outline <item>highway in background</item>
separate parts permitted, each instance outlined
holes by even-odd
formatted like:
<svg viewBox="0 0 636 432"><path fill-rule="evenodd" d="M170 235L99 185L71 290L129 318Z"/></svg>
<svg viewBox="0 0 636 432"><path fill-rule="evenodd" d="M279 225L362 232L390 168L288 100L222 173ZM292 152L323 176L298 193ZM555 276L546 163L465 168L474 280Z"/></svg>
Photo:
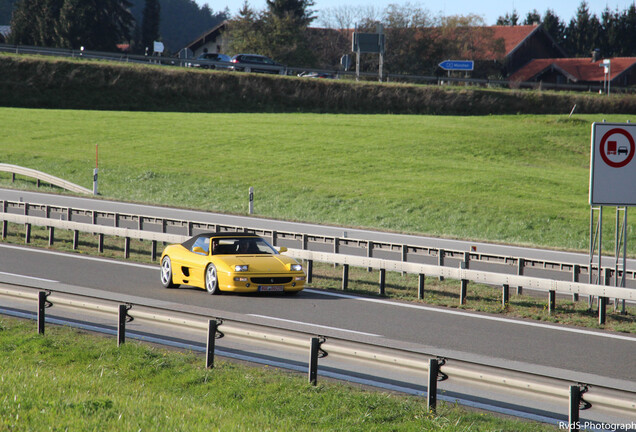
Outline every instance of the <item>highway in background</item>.
<svg viewBox="0 0 636 432"><path fill-rule="evenodd" d="M89 198L5 189L0 189L0 200L24 201L29 203L55 205L74 208L135 214L163 218L179 219L235 226L243 226L253 228L340 237L381 242L422 246L451 250L466 251L474 250L481 253L584 265L589 265L589 254L558 251L461 240L444 239L429 237L324 225L290 222L264 218L233 215L120 202ZM603 266L614 266L614 257L604 257ZM636 260L628 260L627 269L636 269Z"/></svg>

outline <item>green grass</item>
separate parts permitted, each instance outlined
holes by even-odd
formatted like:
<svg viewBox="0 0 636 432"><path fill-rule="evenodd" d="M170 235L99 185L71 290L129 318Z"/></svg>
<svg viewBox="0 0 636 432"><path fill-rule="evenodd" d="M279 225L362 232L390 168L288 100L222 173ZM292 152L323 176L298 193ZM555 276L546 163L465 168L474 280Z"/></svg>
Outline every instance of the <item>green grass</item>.
<svg viewBox="0 0 636 432"><path fill-rule="evenodd" d="M419 431L546 431L557 429L549 425L502 418L441 403L435 415L427 412L425 399L362 389L344 384L322 381L314 388L302 376L265 367L256 368L217 359L214 370L205 369L202 355L158 349L131 341L118 348L114 339L96 336L64 327L48 326L45 336L37 335L34 322L2 317L0 321L0 430L15 431L211 431Z"/></svg>
<svg viewBox="0 0 636 432"><path fill-rule="evenodd" d="M570 119L566 116L497 116L475 117L301 114L205 114L39 110L1 108L0 147L3 162L34 168L91 188L96 147L99 143L100 191L103 197L240 214L246 214L248 187L255 187L255 211L258 216L469 239L557 248L584 250L588 247L589 213L588 197L590 124L594 121L626 121L630 116L583 115ZM605 234L605 246L612 251L611 235ZM0 185L11 186L10 179L4 174ZM631 215L627 236L633 236ZM614 222L607 217L609 231ZM632 242L630 252L636 251Z"/></svg>

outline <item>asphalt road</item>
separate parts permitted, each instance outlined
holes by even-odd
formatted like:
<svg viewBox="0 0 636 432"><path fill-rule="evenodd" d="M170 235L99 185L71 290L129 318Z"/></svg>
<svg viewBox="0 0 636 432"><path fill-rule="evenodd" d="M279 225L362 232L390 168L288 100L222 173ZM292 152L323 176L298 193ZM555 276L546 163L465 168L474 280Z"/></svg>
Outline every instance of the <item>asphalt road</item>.
<svg viewBox="0 0 636 432"><path fill-rule="evenodd" d="M533 321L511 319L457 310L416 305L410 303L363 297L311 289L292 297L269 295L231 295L211 296L202 290L186 287L171 290L162 288L159 281L159 267L53 252L32 248L0 245L0 272L56 281L74 285L178 303L189 306L225 312L258 319L271 325L305 330L320 334L335 334L382 345L384 341L395 341L428 353L488 363L497 366L524 368L528 372L547 374L552 370L567 371L573 380L603 382L636 392L636 337L614 333L545 324Z"/></svg>

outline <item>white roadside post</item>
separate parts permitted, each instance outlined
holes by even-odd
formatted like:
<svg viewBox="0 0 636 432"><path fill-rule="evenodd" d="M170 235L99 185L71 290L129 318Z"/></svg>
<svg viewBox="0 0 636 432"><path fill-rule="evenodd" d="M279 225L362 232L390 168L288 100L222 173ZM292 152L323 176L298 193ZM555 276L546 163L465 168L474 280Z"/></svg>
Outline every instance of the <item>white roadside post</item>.
<svg viewBox="0 0 636 432"><path fill-rule="evenodd" d="M249 213L250 215L253 214L253 209L254 193L254 189L255 188L251 187L249 189Z"/></svg>
<svg viewBox="0 0 636 432"><path fill-rule="evenodd" d="M93 172L93 195L97 195L98 193L98 144L96 144L96 166Z"/></svg>

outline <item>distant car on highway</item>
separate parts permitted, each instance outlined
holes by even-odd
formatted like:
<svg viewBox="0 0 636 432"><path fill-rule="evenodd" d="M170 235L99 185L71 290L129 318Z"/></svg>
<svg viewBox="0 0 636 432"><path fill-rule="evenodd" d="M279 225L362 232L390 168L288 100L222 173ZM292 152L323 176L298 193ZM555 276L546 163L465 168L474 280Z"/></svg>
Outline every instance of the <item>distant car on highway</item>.
<svg viewBox="0 0 636 432"><path fill-rule="evenodd" d="M254 72L278 74L285 74L286 70L286 66L277 62L266 56L254 54L238 54L232 57L231 62L232 64L231 69L237 71Z"/></svg>
<svg viewBox="0 0 636 432"><path fill-rule="evenodd" d="M205 53L198 56L195 61L191 63L191 67L197 67L207 69L229 69L230 65L217 64L207 63L210 62L224 62L228 63L231 61L231 57L227 55L219 53ZM196 62L196 60L204 60L201 62Z"/></svg>
<svg viewBox="0 0 636 432"><path fill-rule="evenodd" d="M222 291L245 292L283 292L287 294L295 294L303 289L306 279L302 266L293 258L280 254L288 249L282 247L277 250L261 237L252 234L238 233L217 233L201 233L180 244L166 246L161 258L161 282L164 287L171 288L184 284L205 289L209 294L218 294Z"/></svg>

